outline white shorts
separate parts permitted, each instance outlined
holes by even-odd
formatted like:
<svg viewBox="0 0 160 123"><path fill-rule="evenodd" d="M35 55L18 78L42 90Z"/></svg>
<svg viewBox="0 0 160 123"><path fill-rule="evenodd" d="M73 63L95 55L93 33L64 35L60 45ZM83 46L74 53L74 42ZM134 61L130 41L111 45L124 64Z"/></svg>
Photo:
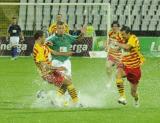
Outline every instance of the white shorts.
<svg viewBox="0 0 160 123"><path fill-rule="evenodd" d="M55 60L52 60L52 65L56 67L65 67L66 69L66 71L63 71L61 72L68 76L71 77L71 61L69 59L64 61L64 62L57 60L53 59Z"/></svg>
<svg viewBox="0 0 160 123"><path fill-rule="evenodd" d="M18 46L19 42L19 37L17 36L11 36L10 39L10 43L11 47L14 46Z"/></svg>

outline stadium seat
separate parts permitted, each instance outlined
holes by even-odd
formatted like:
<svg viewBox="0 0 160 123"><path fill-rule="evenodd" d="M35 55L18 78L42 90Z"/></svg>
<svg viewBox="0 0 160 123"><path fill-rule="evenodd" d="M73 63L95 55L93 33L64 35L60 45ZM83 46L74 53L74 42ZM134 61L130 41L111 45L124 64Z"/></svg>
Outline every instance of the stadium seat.
<svg viewBox="0 0 160 123"><path fill-rule="evenodd" d="M77 0L78 3L84 3L86 1L84 0Z"/></svg>
<svg viewBox="0 0 160 123"><path fill-rule="evenodd" d="M101 0L96 0L93 2L97 3L101 3L103 1Z"/></svg>
<svg viewBox="0 0 160 123"><path fill-rule="evenodd" d="M28 5L27 19L26 30L32 31L34 27L33 28L34 16L34 6L32 5ZM36 1L34 0L29 0L29 3L33 3Z"/></svg>
<svg viewBox="0 0 160 123"><path fill-rule="evenodd" d="M93 0L86 0L86 3L93 3L95 1ZM96 0L95 2L97 2Z"/></svg>
<svg viewBox="0 0 160 123"><path fill-rule="evenodd" d="M58 6L52 6L51 16L52 14L53 16L58 14L60 10L60 7Z"/></svg>
<svg viewBox="0 0 160 123"><path fill-rule="evenodd" d="M68 0L62 0L62 3L68 3Z"/></svg>
<svg viewBox="0 0 160 123"><path fill-rule="evenodd" d="M76 15L80 15L83 14L83 6L76 6L76 13L75 11Z"/></svg>
<svg viewBox="0 0 160 123"><path fill-rule="evenodd" d="M94 15L101 14L99 15L103 14L103 11L98 11L100 10L100 6L93 6L92 9L92 13L91 11L92 15ZM101 8L101 10L102 10L102 9Z"/></svg>
<svg viewBox="0 0 160 123"><path fill-rule="evenodd" d="M102 0L103 3L109 3L111 1L109 0Z"/></svg>
<svg viewBox="0 0 160 123"><path fill-rule="evenodd" d="M125 5L127 1L128 0L119 0L119 4L121 5Z"/></svg>
<svg viewBox="0 0 160 123"><path fill-rule="evenodd" d="M68 9L68 13L66 14L71 15L75 15L75 6L70 6Z"/></svg>
<svg viewBox="0 0 160 123"><path fill-rule="evenodd" d="M51 17L50 14L50 6L44 6L43 17L43 25L48 26L49 26L50 22L51 19L49 18ZM46 15L46 13L47 13L47 14Z"/></svg>
<svg viewBox="0 0 160 123"><path fill-rule="evenodd" d="M60 3L60 0L54 0L54 3Z"/></svg>
<svg viewBox="0 0 160 123"><path fill-rule="evenodd" d="M65 6L61 6L59 12L60 13L63 15L66 15L67 11L67 6L63 5Z"/></svg>
<svg viewBox="0 0 160 123"><path fill-rule="evenodd" d="M116 10L116 15L122 15L122 14L124 10L124 5L119 5Z"/></svg>
<svg viewBox="0 0 160 123"><path fill-rule="evenodd" d="M69 0L69 3L76 3L78 1L76 0Z"/></svg>
<svg viewBox="0 0 160 123"><path fill-rule="evenodd" d="M111 21L116 20L118 20L120 24L132 25L131 26L133 30L135 30L139 29L139 28L143 30L151 30L160 29L155 25L159 26L160 14L160 4L159 0L37 0L37 2L43 3L42 2L48 3L52 2L57 3L63 2L64 3L70 2L68 3L76 3L76 2L81 3L85 2L88 3L110 3L111 5ZM35 9L40 12L37 12L36 19L36 29L40 29L42 24L50 24L50 23L53 19L54 21L57 14L60 13L66 18L68 17L67 21L73 28L73 25L80 25L89 22L93 22L98 30L104 28L99 25L103 24L102 25L106 24L102 22L104 21L104 16L108 15L107 11L107 7L105 6L53 6L44 7L46 6L40 7L41 6L35 8ZM25 5L24 7L20 7L20 10L19 15L22 17L19 17L19 23L23 30L25 27L30 30L32 29L34 19L33 10L33 6L28 6L29 10ZM21 0L21 2L25 2L24 3L28 1L29 3L34 2L35 2L35 0ZM71 17L74 17L73 21L69 21ZM137 17L140 13L141 17ZM41 14L41 11L43 11L43 14ZM44 13L48 13L49 14L44 14Z"/></svg>
<svg viewBox="0 0 160 123"><path fill-rule="evenodd" d="M19 24L22 30L25 30L25 26L26 14L26 6L22 6L21 4L20 8L19 15L18 25ZM26 3L28 1L26 0L21 0L22 3Z"/></svg>
<svg viewBox="0 0 160 123"><path fill-rule="evenodd" d="M136 0L128 0L127 3L129 5L133 5L135 1Z"/></svg>
<svg viewBox="0 0 160 123"><path fill-rule="evenodd" d="M42 21L42 6L37 6L36 9L36 29L39 30L41 29Z"/></svg>
<svg viewBox="0 0 160 123"><path fill-rule="evenodd" d="M136 5L133 7L133 10L131 10L131 14L134 15L138 15L140 12L140 7L142 6Z"/></svg>

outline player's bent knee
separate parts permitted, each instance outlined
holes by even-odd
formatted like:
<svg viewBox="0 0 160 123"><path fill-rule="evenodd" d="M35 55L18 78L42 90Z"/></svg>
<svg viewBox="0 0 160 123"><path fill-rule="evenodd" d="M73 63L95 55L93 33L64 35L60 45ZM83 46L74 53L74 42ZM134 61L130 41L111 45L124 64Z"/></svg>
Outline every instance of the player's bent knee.
<svg viewBox="0 0 160 123"><path fill-rule="evenodd" d="M63 82L65 85L69 85L73 83L69 80L71 79L65 78Z"/></svg>

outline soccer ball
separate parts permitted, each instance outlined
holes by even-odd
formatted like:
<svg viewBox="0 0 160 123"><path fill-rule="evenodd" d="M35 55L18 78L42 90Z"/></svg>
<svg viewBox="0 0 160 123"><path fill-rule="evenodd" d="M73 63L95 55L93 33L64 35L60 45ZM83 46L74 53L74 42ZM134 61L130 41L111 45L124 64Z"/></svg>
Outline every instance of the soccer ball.
<svg viewBox="0 0 160 123"><path fill-rule="evenodd" d="M47 93L43 90L39 90L36 95L37 98L42 99L46 98L47 97Z"/></svg>

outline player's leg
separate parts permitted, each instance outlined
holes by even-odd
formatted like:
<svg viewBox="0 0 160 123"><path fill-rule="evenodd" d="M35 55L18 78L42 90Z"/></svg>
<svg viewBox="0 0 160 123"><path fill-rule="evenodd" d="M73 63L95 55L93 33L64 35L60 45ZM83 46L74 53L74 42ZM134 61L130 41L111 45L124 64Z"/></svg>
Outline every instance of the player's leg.
<svg viewBox="0 0 160 123"><path fill-rule="evenodd" d="M106 73L110 80L112 75L113 69L112 67L114 66L114 63L112 61L108 60L106 62Z"/></svg>
<svg viewBox="0 0 160 123"><path fill-rule="evenodd" d="M63 84L59 89L58 87L58 91L57 91L60 95L64 95L64 94L67 90L71 98L73 103L75 104L78 103L78 97L76 89L71 81L71 64L70 60L65 60L67 61L63 61L65 62L63 63L56 64L57 67L62 66L66 68L66 69L67 70L62 73L63 74L65 79L63 80ZM55 63L54 60L53 62Z"/></svg>
<svg viewBox="0 0 160 123"><path fill-rule="evenodd" d="M127 103L125 93L124 85L124 81L122 77L125 75L124 70L122 68L118 68L116 78L116 83L119 94L120 98L119 96L118 102L121 104L125 104L124 105Z"/></svg>
<svg viewBox="0 0 160 123"><path fill-rule="evenodd" d="M78 96L77 91L73 84L70 80L71 79L65 78L64 83L64 85L66 85L67 90L70 96L71 96L72 102L76 104L77 102L78 104Z"/></svg>
<svg viewBox="0 0 160 123"><path fill-rule="evenodd" d="M63 71L63 73L67 78L67 79L71 81L71 61L69 60L65 60L67 61L63 61L65 62L58 65L65 67L66 69L67 70ZM68 88L63 86L58 89L58 93L63 94L65 93L67 89L65 88Z"/></svg>
<svg viewBox="0 0 160 123"><path fill-rule="evenodd" d="M115 65L113 61L109 60L107 60L106 63L106 73L107 77L107 81L106 85L108 89L114 81L115 77L113 74L114 72L114 65Z"/></svg>
<svg viewBox="0 0 160 123"><path fill-rule="evenodd" d="M127 75L127 79L130 83L131 87L131 94L134 99L134 104L135 106L139 106L139 98L138 91L137 90L139 81L141 76L141 72L140 68L134 68L127 70L129 71Z"/></svg>
<svg viewBox="0 0 160 123"><path fill-rule="evenodd" d="M137 89L138 91L137 87L138 89L138 84L134 84L130 83L131 89L131 94L134 99L134 104L136 107L139 106L139 97L138 93Z"/></svg>
<svg viewBox="0 0 160 123"><path fill-rule="evenodd" d="M72 76L71 71L71 61L68 59L67 61L66 59L62 65L65 69L66 68L66 70L64 72L65 76L66 75L70 80Z"/></svg>
<svg viewBox="0 0 160 123"><path fill-rule="evenodd" d="M67 89L66 85L62 85L62 86L57 88L57 95L60 95L58 96L64 95ZM52 66L56 67L60 67L64 64L60 61L58 60L53 60L52 62ZM62 73L64 73L63 70Z"/></svg>
<svg viewBox="0 0 160 123"><path fill-rule="evenodd" d="M19 41L19 37L13 36L14 37L10 37L11 53L11 57L12 55L13 60L17 57L18 53L17 46L18 48Z"/></svg>

